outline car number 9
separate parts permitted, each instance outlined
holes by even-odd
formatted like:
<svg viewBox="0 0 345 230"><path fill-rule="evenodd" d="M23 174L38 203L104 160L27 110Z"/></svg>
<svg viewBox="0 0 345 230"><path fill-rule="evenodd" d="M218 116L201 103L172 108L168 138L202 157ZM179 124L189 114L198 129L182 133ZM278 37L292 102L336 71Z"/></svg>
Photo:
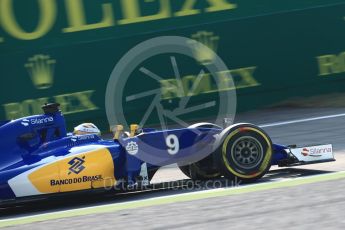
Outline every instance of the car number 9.
<svg viewBox="0 0 345 230"><path fill-rule="evenodd" d="M179 151L180 148L179 143L178 137L176 135L170 134L172 135L167 136L166 140L166 144L168 148L168 153L171 155L176 155Z"/></svg>

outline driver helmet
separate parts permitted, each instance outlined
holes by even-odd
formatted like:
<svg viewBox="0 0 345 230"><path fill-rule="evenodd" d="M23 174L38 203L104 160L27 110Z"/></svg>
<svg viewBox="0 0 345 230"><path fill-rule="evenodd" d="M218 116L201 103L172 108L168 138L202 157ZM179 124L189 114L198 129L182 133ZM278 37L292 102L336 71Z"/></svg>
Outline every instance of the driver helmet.
<svg viewBox="0 0 345 230"><path fill-rule="evenodd" d="M83 123L74 128L73 134L76 135L82 135L95 134L100 136L101 135L101 131L92 123Z"/></svg>

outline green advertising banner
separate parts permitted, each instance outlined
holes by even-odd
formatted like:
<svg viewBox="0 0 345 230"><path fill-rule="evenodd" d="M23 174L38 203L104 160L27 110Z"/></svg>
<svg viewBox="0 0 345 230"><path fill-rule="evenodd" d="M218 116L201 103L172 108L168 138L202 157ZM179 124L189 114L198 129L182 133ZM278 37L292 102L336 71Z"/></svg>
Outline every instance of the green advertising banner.
<svg viewBox="0 0 345 230"><path fill-rule="evenodd" d="M40 106L47 102L59 102L70 127L82 122L94 122L104 130L108 130L109 124L106 114L106 98L108 82L112 78L118 79L114 91L121 92L121 97L111 99L120 109L114 110L114 116L125 116L129 123L137 123L146 119L148 124L155 124L162 118L156 114L145 117L155 97L159 94L159 105L180 115L178 119L194 121L215 116L222 108L222 93L237 93L237 102L227 99L240 111L258 108L275 104L290 98L316 95L344 91L345 77L345 0L312 0L297 1L265 0L257 2L238 0L153 0L149 1L139 0L25 0L0 0L0 74L2 81L0 88L0 120L8 120L42 112ZM117 76L115 70L121 61L129 57L132 49L152 39L157 42L157 47L174 36L184 38L192 51L190 55L183 52L183 47L169 48L153 49L137 53L123 66L129 69ZM211 67L218 60L224 63L228 68ZM181 104L192 109L179 113L177 109ZM188 96L188 101L182 99ZM206 106L198 108L201 104Z"/></svg>

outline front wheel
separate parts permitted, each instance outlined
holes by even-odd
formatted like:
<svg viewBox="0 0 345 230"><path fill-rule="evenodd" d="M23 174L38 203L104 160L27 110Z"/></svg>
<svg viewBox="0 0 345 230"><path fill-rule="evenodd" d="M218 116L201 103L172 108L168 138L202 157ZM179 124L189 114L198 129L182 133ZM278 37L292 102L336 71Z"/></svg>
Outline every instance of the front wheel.
<svg viewBox="0 0 345 230"><path fill-rule="evenodd" d="M217 160L218 166L222 175L229 179L233 179L237 178L244 182L253 182L263 177L271 167L272 156L273 156L272 142L268 135L261 129L251 124L242 124L233 126L221 133L222 143L217 152Z"/></svg>

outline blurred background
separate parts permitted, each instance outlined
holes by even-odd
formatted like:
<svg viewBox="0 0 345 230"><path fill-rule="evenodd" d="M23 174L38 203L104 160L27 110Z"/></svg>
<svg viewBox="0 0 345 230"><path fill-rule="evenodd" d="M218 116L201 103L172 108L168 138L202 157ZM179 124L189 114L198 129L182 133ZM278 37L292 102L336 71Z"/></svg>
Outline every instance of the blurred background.
<svg viewBox="0 0 345 230"><path fill-rule="evenodd" d="M193 39L205 45L218 54L227 66L236 87L228 86L225 80L220 88L215 85L206 73L199 88L191 96L195 104L216 96L221 91L237 91L237 111L242 112L271 107L288 106L318 107L324 105L338 107L344 106L343 97L345 78L345 47L344 43L345 31L345 0L267 0L257 1L231 0L92 0L0 0L0 74L1 78L0 91L0 120L9 120L42 112L40 106L47 102L59 102L70 127L83 122L94 122L103 130L109 129L105 105L105 96L108 81L114 68L123 56L131 49L142 42L160 36L180 36ZM137 93L160 88L162 104L174 105L184 96L177 92L180 82L174 82L174 73L170 63L164 56L145 61L147 66L163 79L159 82L153 82L144 77L138 77L138 71L133 71L134 79L128 81L124 90L124 97ZM198 74L215 57L205 54L196 52L194 60L185 60L181 57L177 57L180 68L182 87L189 89ZM123 101L126 115L134 122L146 111L147 105L141 101L134 103ZM200 120L216 115L212 110L197 113ZM195 115L185 116L186 120L195 120ZM220 79L223 73L217 72L214 77ZM154 117L149 123L155 124Z"/></svg>

